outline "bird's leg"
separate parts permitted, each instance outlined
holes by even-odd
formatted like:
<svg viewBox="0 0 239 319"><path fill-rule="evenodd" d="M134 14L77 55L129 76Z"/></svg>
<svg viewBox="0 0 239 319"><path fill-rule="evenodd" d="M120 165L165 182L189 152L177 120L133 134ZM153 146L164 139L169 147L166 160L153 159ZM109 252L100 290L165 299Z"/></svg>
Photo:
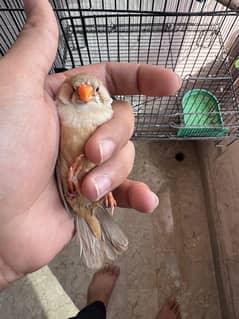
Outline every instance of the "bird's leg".
<svg viewBox="0 0 239 319"><path fill-rule="evenodd" d="M82 159L84 158L84 154L79 154L81 155L77 156L73 164L71 165L69 169L67 181L69 193L68 191L68 196L71 200L72 199L78 194L80 194L80 189L79 184L78 175L82 169L83 164L82 163Z"/></svg>
<svg viewBox="0 0 239 319"><path fill-rule="evenodd" d="M108 208L110 208L110 212L113 217L114 209L117 205L117 203L112 193L113 192L109 192L105 197L104 199L105 205Z"/></svg>

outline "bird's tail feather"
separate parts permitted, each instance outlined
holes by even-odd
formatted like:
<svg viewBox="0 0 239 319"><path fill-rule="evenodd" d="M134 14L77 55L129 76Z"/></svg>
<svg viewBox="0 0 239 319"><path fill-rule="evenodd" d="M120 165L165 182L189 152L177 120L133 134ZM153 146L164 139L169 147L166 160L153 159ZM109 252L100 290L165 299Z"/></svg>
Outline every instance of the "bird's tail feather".
<svg viewBox="0 0 239 319"><path fill-rule="evenodd" d="M128 240L118 225L108 213L105 209L99 207L96 212L96 216L101 226L101 238L97 239L93 234L91 230L84 219L77 217L76 222L76 235L80 245L81 249L81 256L84 264L89 268L97 269L103 266L106 260L114 260L121 254L127 250L128 246Z"/></svg>
<svg viewBox="0 0 239 319"><path fill-rule="evenodd" d="M97 210L97 214L96 214L101 226L102 234L102 239L108 246L112 248L115 254L115 255L119 255L126 251L128 247L128 240L127 238L119 226L114 220L108 213L106 209L102 208L101 208Z"/></svg>

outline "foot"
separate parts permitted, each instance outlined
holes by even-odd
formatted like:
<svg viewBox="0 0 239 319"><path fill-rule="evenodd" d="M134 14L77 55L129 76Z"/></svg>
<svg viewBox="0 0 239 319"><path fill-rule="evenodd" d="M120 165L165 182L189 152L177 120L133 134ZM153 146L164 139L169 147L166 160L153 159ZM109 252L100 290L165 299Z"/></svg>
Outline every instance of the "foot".
<svg viewBox="0 0 239 319"><path fill-rule="evenodd" d="M113 192L110 192L105 196L105 200L104 198L106 208L109 208L110 209L109 212L111 216L113 216L114 210L117 205L117 203L112 193Z"/></svg>
<svg viewBox="0 0 239 319"><path fill-rule="evenodd" d="M107 308L107 306L109 301L116 282L120 273L120 269L118 266L112 265L107 265L95 273L91 282L88 289L87 300L87 304L90 304L96 301L100 301L104 303Z"/></svg>
<svg viewBox="0 0 239 319"><path fill-rule="evenodd" d="M68 185L68 195L69 199L73 198L79 194L80 196L80 188L79 183L78 176L82 169L83 163L84 154L80 154L75 160L73 164L69 167L69 169L67 181Z"/></svg>
<svg viewBox="0 0 239 319"><path fill-rule="evenodd" d="M177 302L175 297L171 297L167 299L159 312L156 318L157 319L181 319L181 313L179 304Z"/></svg>

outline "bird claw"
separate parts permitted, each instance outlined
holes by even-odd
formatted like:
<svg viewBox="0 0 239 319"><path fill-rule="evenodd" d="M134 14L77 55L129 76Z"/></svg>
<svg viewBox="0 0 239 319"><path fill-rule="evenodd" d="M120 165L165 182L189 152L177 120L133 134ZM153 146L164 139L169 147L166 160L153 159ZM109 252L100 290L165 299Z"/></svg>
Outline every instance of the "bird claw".
<svg viewBox="0 0 239 319"><path fill-rule="evenodd" d="M110 192L105 196L104 201L106 208L109 208L110 215L113 216L114 210L117 205L117 203L112 193L113 192Z"/></svg>
<svg viewBox="0 0 239 319"><path fill-rule="evenodd" d="M66 195L67 198L69 202L71 202L77 197L77 193L76 192L72 192L68 191Z"/></svg>
<svg viewBox="0 0 239 319"><path fill-rule="evenodd" d="M82 159L84 158L84 154L80 154L75 160L73 164L70 166L67 179L68 189L69 190L67 195L70 200L77 196L78 193L80 196L80 188L79 184L78 175L82 169Z"/></svg>

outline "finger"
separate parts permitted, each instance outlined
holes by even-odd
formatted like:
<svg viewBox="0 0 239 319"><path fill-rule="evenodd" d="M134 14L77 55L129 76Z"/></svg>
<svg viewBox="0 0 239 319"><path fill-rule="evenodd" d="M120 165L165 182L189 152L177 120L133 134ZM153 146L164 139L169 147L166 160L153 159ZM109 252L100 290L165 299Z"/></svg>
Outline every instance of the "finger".
<svg viewBox="0 0 239 319"><path fill-rule="evenodd" d="M114 192L114 196L117 202L120 207L133 208L141 212L146 213L150 213L154 211L159 204L159 200L156 194L152 192L146 184L136 181L126 180L123 184L118 187Z"/></svg>
<svg viewBox="0 0 239 319"><path fill-rule="evenodd" d="M65 79L74 75L80 72L91 74L102 80L109 90L112 95L124 95L141 94L149 96L166 96L175 94L180 87L182 82L178 75L172 71L159 66L144 64L124 63L108 62L110 63L105 63L82 66L53 76L51 76L51 80L49 83L54 94Z"/></svg>
<svg viewBox="0 0 239 319"><path fill-rule="evenodd" d="M128 103L121 101L113 103L113 111L114 109L113 117L111 120L99 127L88 141L85 147L85 152L88 159L94 163L98 164L107 161L112 155L116 153L126 144L133 133L134 127L134 118L133 114L132 109Z"/></svg>
<svg viewBox="0 0 239 319"><path fill-rule="evenodd" d="M57 48L58 40L58 28L54 14L48 0L34 1L36 0L23 0L25 12L27 16L27 20L21 33L13 46L6 56L7 60L11 60L11 64L13 68L22 70L25 72L30 71L33 78L40 74L42 81L48 72L54 60Z"/></svg>
<svg viewBox="0 0 239 319"><path fill-rule="evenodd" d="M107 63L105 69L106 67L106 82L111 94L123 95L132 94L141 94L149 96L165 96L173 94L177 92L181 85L181 80L177 74L170 70L159 66L144 64L113 63Z"/></svg>
<svg viewBox="0 0 239 319"><path fill-rule="evenodd" d="M128 142L126 146L118 152L116 156L112 157L110 160L90 171L84 179L81 186L81 190L82 194L92 201L98 200L111 191L120 185L126 178L129 174L132 169L135 153L134 146L132 142Z"/></svg>

